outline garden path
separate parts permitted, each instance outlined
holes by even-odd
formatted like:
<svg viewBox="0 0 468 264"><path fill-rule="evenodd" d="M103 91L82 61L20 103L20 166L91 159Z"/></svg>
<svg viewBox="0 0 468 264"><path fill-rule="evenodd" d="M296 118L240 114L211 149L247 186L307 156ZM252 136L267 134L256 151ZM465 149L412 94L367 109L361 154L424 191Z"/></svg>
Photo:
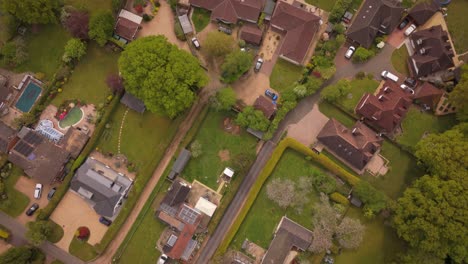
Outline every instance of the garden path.
<svg viewBox="0 0 468 264"><path fill-rule="evenodd" d="M129 109L128 107L124 114L122 118L121 124L119 132L118 145L118 154L121 154L121 143L122 133L124 125L124 123L126 119L127 115L129 111Z"/></svg>

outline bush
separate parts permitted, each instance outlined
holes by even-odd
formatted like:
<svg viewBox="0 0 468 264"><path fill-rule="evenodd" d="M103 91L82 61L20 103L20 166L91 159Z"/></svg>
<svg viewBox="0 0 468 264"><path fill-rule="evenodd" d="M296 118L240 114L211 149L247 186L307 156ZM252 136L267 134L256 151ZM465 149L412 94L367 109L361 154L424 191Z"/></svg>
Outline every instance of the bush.
<svg viewBox="0 0 468 264"><path fill-rule="evenodd" d="M352 58L352 61L355 63L361 63L366 61L375 56L375 52L373 50L369 50L362 47L358 47L355 52Z"/></svg>
<svg viewBox="0 0 468 264"><path fill-rule="evenodd" d="M143 20L143 21L147 22L151 21L153 17L147 14L145 14L142 16Z"/></svg>
<svg viewBox="0 0 468 264"><path fill-rule="evenodd" d="M341 18L350 6L352 2L352 0L337 0L333 8L330 13L329 20L330 21L334 23L336 23L340 22Z"/></svg>
<svg viewBox="0 0 468 264"><path fill-rule="evenodd" d="M358 72L355 76L355 78L361 80L365 78L366 77L366 73L362 71Z"/></svg>
<svg viewBox="0 0 468 264"><path fill-rule="evenodd" d="M335 202L336 202L345 206L348 206L349 204L349 200L341 194L336 192L335 192L330 195L330 199Z"/></svg>
<svg viewBox="0 0 468 264"><path fill-rule="evenodd" d="M365 181L361 181L355 186L354 193L360 199L361 199L364 204L364 209L372 211L374 213L378 213L382 210L386 208L387 204L387 199L385 195L381 192L376 189L369 183Z"/></svg>

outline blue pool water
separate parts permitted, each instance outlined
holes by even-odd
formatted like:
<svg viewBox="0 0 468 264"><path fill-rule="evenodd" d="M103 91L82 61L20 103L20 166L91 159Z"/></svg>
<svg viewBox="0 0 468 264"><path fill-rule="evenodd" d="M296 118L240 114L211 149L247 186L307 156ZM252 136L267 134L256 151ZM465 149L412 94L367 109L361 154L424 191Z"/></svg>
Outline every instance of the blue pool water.
<svg viewBox="0 0 468 264"><path fill-rule="evenodd" d="M40 87L36 84L30 81L21 96L18 100L16 104L16 108L23 112L29 112L40 95L42 91L41 87Z"/></svg>

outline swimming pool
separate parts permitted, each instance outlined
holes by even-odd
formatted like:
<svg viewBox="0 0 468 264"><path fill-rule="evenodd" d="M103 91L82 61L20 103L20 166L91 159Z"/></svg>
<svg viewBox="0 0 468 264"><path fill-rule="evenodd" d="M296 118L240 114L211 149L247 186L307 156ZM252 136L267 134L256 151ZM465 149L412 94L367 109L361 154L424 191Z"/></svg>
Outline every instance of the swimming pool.
<svg viewBox="0 0 468 264"><path fill-rule="evenodd" d="M18 100L16 104L16 108L23 112L29 112L40 95L42 91L41 87L39 86L35 83L31 81L30 80L24 91Z"/></svg>

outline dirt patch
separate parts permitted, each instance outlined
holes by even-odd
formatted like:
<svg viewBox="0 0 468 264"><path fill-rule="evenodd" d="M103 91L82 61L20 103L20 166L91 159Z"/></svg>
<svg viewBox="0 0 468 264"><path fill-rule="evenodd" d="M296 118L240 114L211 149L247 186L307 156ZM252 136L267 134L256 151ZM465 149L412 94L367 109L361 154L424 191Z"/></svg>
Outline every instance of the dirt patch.
<svg viewBox="0 0 468 264"><path fill-rule="evenodd" d="M229 150L223 150L219 151L218 155L222 162L229 161L230 159L230 154Z"/></svg>
<svg viewBox="0 0 468 264"><path fill-rule="evenodd" d="M245 240L242 246L243 249L251 256L255 257L255 262L253 262L257 264L261 263L261 261L266 252L266 250L254 243L248 240ZM287 263L291 263L289 262L284 262Z"/></svg>
<svg viewBox="0 0 468 264"><path fill-rule="evenodd" d="M278 33L270 29L271 30L268 30L264 38L263 43L259 51L259 56L263 58L266 62L272 59L275 52L282 40L282 36Z"/></svg>
<svg viewBox="0 0 468 264"><path fill-rule="evenodd" d="M251 74L248 78L237 81L232 87L236 92L237 98L241 100L248 105L253 105L258 96L263 95L266 89L270 89L270 83L269 76L261 72L257 73Z"/></svg>
<svg viewBox="0 0 468 264"><path fill-rule="evenodd" d="M235 124L233 119L226 117L223 121L223 130L228 133L236 135L240 134L240 126Z"/></svg>
<svg viewBox="0 0 468 264"><path fill-rule="evenodd" d="M125 175L131 179L134 180L136 175L135 174L128 171L127 166L129 165L128 162L127 158L123 155L122 154L109 156L97 151L93 151L89 156L99 161L108 166L113 170L119 173L121 173Z"/></svg>

